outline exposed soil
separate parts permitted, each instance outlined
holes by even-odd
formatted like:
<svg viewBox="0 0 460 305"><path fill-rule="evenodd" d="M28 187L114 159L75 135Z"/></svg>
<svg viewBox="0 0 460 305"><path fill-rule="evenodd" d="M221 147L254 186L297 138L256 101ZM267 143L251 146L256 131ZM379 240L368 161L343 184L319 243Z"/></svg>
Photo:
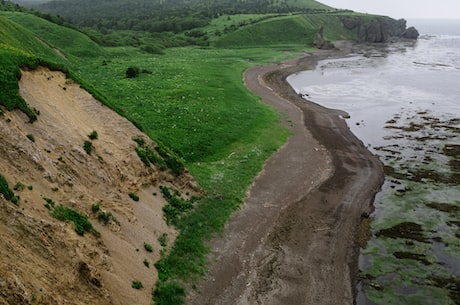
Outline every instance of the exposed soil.
<svg viewBox="0 0 460 305"><path fill-rule="evenodd" d="M161 245L158 239L162 234L168 234L168 240L173 242L176 232L164 222L162 208L166 202L161 196L154 196L162 184L195 195L197 190L196 182L186 173L178 177L155 166L145 166L136 153L133 137L143 137L148 145L155 145L131 123L100 103L61 72L40 68L33 71L23 71L19 85L20 93L30 106L40 111L37 122L30 124L27 117L19 111L5 112L0 118L0 172L7 180L11 189L18 181L23 185L14 191L20 198L17 206L0 196L0 304L47 304L52 305L95 304L99 305L150 304L157 275L153 263L160 258ZM73 223L59 221L53 218L46 207L44 198L49 198L56 202L86 215L101 234L100 239L88 234L80 237L75 231ZM98 204L101 210L114 216L105 223L99 222L97 214L92 211L92 204ZM99 138L92 140L92 151L90 155L85 152L83 143L90 140L88 135L95 130ZM131 288L133 281L141 281L145 288L139 290ZM144 242L152 244L154 251L150 253L143 249ZM137 194L141 199L136 203L129 197L130 192ZM150 263L150 268L144 265L144 259Z"/></svg>
<svg viewBox="0 0 460 305"><path fill-rule="evenodd" d="M210 268L206 279L198 285L197 291L189 296L188 303L197 305L250 304L279 305L320 304L353 304L358 270L357 264L358 252L357 238L361 221L371 212L373 198L383 180L383 170L381 164L350 131L342 117L347 117L346 113L325 108L300 98L285 81L287 76L298 71L314 68L320 58L343 55L336 51L321 51L314 54L307 54L302 58L267 67L255 67L245 72L244 79L249 89L283 114L283 122L293 133L287 144L268 160L263 171L250 189L243 208L234 214L221 236L211 242Z"/></svg>

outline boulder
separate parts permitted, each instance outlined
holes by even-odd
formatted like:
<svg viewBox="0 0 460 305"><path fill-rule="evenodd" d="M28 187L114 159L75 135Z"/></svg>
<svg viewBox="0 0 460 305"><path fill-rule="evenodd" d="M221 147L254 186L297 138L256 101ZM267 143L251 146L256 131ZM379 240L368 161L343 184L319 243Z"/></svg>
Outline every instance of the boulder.
<svg viewBox="0 0 460 305"><path fill-rule="evenodd" d="M418 30L414 27L410 27L406 29L401 36L402 38L411 39L417 39L419 37L419 33Z"/></svg>
<svg viewBox="0 0 460 305"><path fill-rule="evenodd" d="M321 49L330 49L334 48L334 45L328 41L324 39L323 34L324 28L322 25L321 27L316 35L316 37L314 43L313 43L316 48Z"/></svg>

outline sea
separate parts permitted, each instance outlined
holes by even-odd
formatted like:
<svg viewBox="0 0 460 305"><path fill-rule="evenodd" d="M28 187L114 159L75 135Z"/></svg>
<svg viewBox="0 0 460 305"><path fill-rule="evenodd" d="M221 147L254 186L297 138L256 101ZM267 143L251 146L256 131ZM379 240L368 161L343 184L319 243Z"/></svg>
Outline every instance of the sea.
<svg viewBox="0 0 460 305"><path fill-rule="evenodd" d="M300 72L288 77L288 81L295 90L312 101L327 107L347 111L351 117L345 119L349 127L371 152L378 156L384 165L385 181L374 201L375 210L369 217L370 233L367 245L362 248L359 261L360 277L356 302L360 305L382 304L451 305L460 305L460 20L428 20L409 20L408 25L417 27L421 35L417 41L402 41L385 44L363 44L354 46L352 53L342 58L321 60L314 70Z"/></svg>

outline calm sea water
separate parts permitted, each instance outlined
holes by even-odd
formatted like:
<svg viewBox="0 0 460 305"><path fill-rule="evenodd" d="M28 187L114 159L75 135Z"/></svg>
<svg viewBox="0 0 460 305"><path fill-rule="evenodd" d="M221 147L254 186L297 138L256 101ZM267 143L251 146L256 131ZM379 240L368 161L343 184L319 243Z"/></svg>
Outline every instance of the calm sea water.
<svg viewBox="0 0 460 305"><path fill-rule="evenodd" d="M374 203L375 211L371 216L371 237L360 258L361 279L357 301L359 305L368 304L460 304L460 21L413 20L409 23L416 26L422 35L417 42L401 42L383 45L357 45L353 53L344 58L320 61L315 70L301 72L287 78L295 90L322 105L347 111L351 116L347 121L350 128L372 152L379 156L385 166L386 180Z"/></svg>

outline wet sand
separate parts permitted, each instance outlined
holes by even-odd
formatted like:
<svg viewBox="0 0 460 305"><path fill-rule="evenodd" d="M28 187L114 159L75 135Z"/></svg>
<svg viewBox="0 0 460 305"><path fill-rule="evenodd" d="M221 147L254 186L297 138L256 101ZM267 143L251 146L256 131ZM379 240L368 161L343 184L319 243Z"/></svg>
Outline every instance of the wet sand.
<svg viewBox="0 0 460 305"><path fill-rule="evenodd" d="M187 304L242 304L286 305L293 304L353 304L358 270L358 234L361 223L371 211L373 199L383 180L382 165L349 130L341 111L328 109L304 100L296 94L286 81L286 77L298 71L314 68L319 60L327 57L344 55L338 51L320 51L280 64L262 67L256 66L246 71L244 77L247 87L263 101L282 113L282 123L293 132L288 143L268 160L263 170L255 180L241 209L234 214L221 236L212 240L209 270L207 276L188 297Z"/></svg>

